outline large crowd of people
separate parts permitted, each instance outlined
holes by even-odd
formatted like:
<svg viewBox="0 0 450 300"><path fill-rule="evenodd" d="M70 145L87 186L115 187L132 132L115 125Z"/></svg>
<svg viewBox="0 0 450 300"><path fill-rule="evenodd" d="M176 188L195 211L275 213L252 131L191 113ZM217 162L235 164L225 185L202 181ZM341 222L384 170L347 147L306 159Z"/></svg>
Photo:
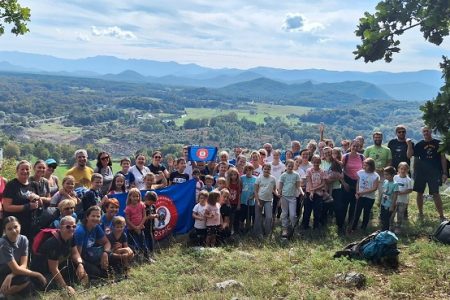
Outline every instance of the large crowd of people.
<svg viewBox="0 0 450 300"><path fill-rule="evenodd" d="M259 239L272 236L274 226L281 223L281 238L292 238L295 229L307 230L328 226L334 219L339 234L343 235L368 228L374 203L380 207L380 229L400 233L408 217L409 194L413 191L417 192L418 218L423 219L423 199L426 186L433 198L440 220L445 219L438 187L447 181L448 167L445 154L439 152L439 140L433 139L431 129L422 127L423 139L415 144L407 138L405 125L395 127L396 138L383 145L383 133L373 132L373 144L365 148L363 137L340 141L341 147L335 147L334 141L323 138L323 126L319 142L311 140L303 149L299 141L291 141L291 149L274 149L268 142L259 149L250 151L235 146L232 160L227 150L219 152L217 161L197 162L188 160L188 147L184 147L182 156L163 165L163 153L155 150L149 163L145 154L137 154L133 161L125 156L120 161L120 170L113 170L111 154L103 151L98 154L95 169L89 168L87 150L80 149L75 152L75 163L62 179L53 174L58 165L57 161L51 158L36 161L33 165L25 160L19 161L16 168L16 176L8 181L0 176L0 191L4 234L0 241L0 293L8 295L63 287L70 295L75 294L74 285L117 274L125 276L137 256L153 263L153 233L158 195L152 190L183 183L191 179L196 181L196 203L192 212L194 224L189 236L192 243L213 247L225 242L233 236L247 234ZM124 218L118 215L119 203L114 194L128 192ZM410 177L410 164L414 156L414 181Z"/></svg>

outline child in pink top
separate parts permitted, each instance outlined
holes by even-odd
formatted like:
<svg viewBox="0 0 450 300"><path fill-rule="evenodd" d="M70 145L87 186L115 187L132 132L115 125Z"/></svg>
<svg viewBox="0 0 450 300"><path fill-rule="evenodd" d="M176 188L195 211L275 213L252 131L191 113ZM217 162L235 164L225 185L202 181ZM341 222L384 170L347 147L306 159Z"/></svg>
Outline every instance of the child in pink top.
<svg viewBox="0 0 450 300"><path fill-rule="evenodd" d="M145 241L145 230L144 232L146 218L145 209L145 205L142 201L141 196L141 192L136 188L131 188L128 194L126 206L125 211L126 221L129 235L131 240L131 244L136 252L143 252L144 256L148 257L149 253Z"/></svg>
<svg viewBox="0 0 450 300"><path fill-rule="evenodd" d="M314 216L313 228L315 229L318 228L321 223L321 218L323 203L323 192L326 182L327 175L325 171L320 168L321 160L318 155L313 155L312 160L313 167L309 168L306 173L306 177L307 185L306 183L307 198L304 204L304 209L302 225L304 229L308 229L310 220L311 213L313 212Z"/></svg>
<svg viewBox="0 0 450 300"><path fill-rule="evenodd" d="M206 207L204 217L205 215L206 221L207 234L206 241L206 246L211 247L216 246L216 240L218 232L220 228L221 221L220 220L220 204L218 203L220 196L220 192L215 190L209 193Z"/></svg>

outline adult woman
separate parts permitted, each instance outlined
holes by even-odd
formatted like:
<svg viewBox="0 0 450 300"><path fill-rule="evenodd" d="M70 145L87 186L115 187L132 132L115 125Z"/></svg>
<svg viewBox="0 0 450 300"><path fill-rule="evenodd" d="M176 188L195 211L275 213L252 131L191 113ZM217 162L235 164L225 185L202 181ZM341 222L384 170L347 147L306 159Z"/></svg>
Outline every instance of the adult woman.
<svg viewBox="0 0 450 300"><path fill-rule="evenodd" d="M41 160L37 160L34 165L33 167L34 173L34 175L29 177L30 182L36 182L38 190L37 191L38 196L39 194L40 199L46 207L50 202L51 198L50 193L50 188L48 182L48 180L44 177L46 168L46 164L45 161Z"/></svg>
<svg viewBox="0 0 450 300"><path fill-rule="evenodd" d="M43 203L38 194L38 188L37 183L29 180L31 165L27 160L21 160L16 167L16 178L7 183L3 195L3 205L5 217L14 216L18 219L21 225L22 233L24 235L29 239L33 238L32 231L32 219L33 213L37 208L42 207Z"/></svg>
<svg viewBox="0 0 450 300"><path fill-rule="evenodd" d="M4 177L0 176L0 224L2 223L3 217L3 204L2 206L3 201L2 201L4 189L5 189L7 181ZM2 165L0 162L0 170L2 169ZM1 227L0 230L1 232Z"/></svg>
<svg viewBox="0 0 450 300"><path fill-rule="evenodd" d="M145 185L144 178L146 174L150 173L150 172L149 168L145 166L146 160L146 158L144 154L140 153L136 155L135 160L135 165L130 168L129 172L133 174L135 178L135 183L136 187L140 190L145 190Z"/></svg>
<svg viewBox="0 0 450 300"><path fill-rule="evenodd" d="M112 170L112 162L110 156L107 152L102 151L98 154L97 159L96 167L94 170L95 173L100 173L103 177L103 184L101 190L102 195L106 195L109 191L114 175L113 171Z"/></svg>
<svg viewBox="0 0 450 300"><path fill-rule="evenodd" d="M348 221L350 225L353 220L354 213L356 201L355 196L356 190L356 186L358 178L357 172L363 168L364 156L358 152L361 146L358 140L353 140L350 146L350 152L346 154L342 158L342 162L344 177L341 201L335 204L336 208L336 218L338 229L343 234L345 220L348 212Z"/></svg>
<svg viewBox="0 0 450 300"><path fill-rule="evenodd" d="M49 279L53 279L47 288L55 288L58 286L66 290L70 296L75 296L75 291L72 286L75 282L73 274L74 272L80 282L87 281L87 275L84 268L84 265L77 248L73 241L74 233L76 226L76 220L70 216L64 216L60 222L60 230L53 236L44 241L38 248L38 253L34 255L31 265L31 269L39 272Z"/></svg>
<svg viewBox="0 0 450 300"><path fill-rule="evenodd" d="M161 184L163 181L163 175L167 180L169 177L169 173L166 168L162 165L161 160L162 162L162 152L160 151L155 151L152 155L152 161L150 165L148 165L149 170L153 173L155 174L156 178L155 177L156 183L157 184Z"/></svg>
<svg viewBox="0 0 450 300"><path fill-rule="evenodd" d="M4 229L4 236L0 240L0 281L1 283L0 292L6 295L11 295L19 293L28 287L30 283L29 277L34 277L39 280L40 284L45 285L47 282L46 278L40 273L32 271L27 269L29 244L26 236L20 234L21 230L20 224L17 218L10 216L5 218L3 223Z"/></svg>
<svg viewBox="0 0 450 300"><path fill-rule="evenodd" d="M341 185L340 180L343 179L343 175L340 168L335 168L338 163L340 167L340 162L335 161L332 156L332 147L323 147L323 154L324 158L321 163L321 169L327 173L327 177L326 181L327 185L326 191L332 190L331 196L331 199L324 201L322 219L325 225L326 224L328 215L334 210L334 203L341 201Z"/></svg>
<svg viewBox="0 0 450 300"><path fill-rule="evenodd" d="M100 225L101 209L99 206L91 206L86 212L82 223L77 226L74 236L75 241L78 251L83 259L84 266L86 271L91 278L104 277L107 275L107 271L109 264L109 256L111 253L111 245Z"/></svg>
<svg viewBox="0 0 450 300"><path fill-rule="evenodd" d="M260 153L257 151L252 151L250 155L250 163L254 168L253 172L253 176L258 177L261 173L262 175L262 166L260 163Z"/></svg>
<svg viewBox="0 0 450 300"><path fill-rule="evenodd" d="M47 179L50 190L50 195L53 196L59 189L59 180L57 176L53 174L56 169L58 165L55 159L50 158L45 161L46 167L45 171L44 176Z"/></svg>
<svg viewBox="0 0 450 300"><path fill-rule="evenodd" d="M112 231L112 227L113 227L112 223L112 219L117 215L119 208L119 202L117 199L113 198L109 198L105 201L104 206L107 212L101 217L101 221L100 224L102 228L106 235L110 234Z"/></svg>

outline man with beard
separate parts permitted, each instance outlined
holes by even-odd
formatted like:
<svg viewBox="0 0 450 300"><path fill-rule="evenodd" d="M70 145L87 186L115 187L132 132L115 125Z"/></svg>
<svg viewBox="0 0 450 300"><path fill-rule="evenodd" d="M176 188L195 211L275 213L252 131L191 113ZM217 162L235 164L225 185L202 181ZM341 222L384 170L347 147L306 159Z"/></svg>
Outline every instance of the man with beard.
<svg viewBox="0 0 450 300"><path fill-rule="evenodd" d="M391 165L397 170L399 162L406 162L410 167L410 159L414 152L414 143L408 138L406 138L406 127L403 125L398 125L395 130L397 138L390 140L387 146L390 149L392 157Z"/></svg>
<svg viewBox="0 0 450 300"><path fill-rule="evenodd" d="M91 178L94 172L93 169L87 166L87 161L88 157L86 149L80 149L75 152L75 159L76 161L74 167L68 170L65 175L72 175L75 179L75 188L82 186L89 188L91 187Z"/></svg>
<svg viewBox="0 0 450 300"><path fill-rule="evenodd" d="M367 147L363 154L367 158L371 158L375 161L375 165L376 171L380 177L380 183L384 182L384 176L383 169L386 167L391 165L392 155L390 149L387 147L382 145L383 136L381 132L375 132L373 135L373 139L374 145ZM383 191L383 184L378 184L378 202L381 203L381 198Z"/></svg>

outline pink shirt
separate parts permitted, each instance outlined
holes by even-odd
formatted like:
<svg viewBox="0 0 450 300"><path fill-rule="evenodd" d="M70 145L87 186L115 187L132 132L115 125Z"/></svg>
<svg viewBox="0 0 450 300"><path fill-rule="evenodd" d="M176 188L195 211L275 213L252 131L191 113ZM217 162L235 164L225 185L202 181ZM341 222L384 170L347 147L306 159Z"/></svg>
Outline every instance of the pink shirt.
<svg viewBox="0 0 450 300"><path fill-rule="evenodd" d="M133 225L138 226L142 221L143 217L145 214L145 204L142 202L140 202L136 205L127 205L125 209L125 213L128 218L128 219Z"/></svg>
<svg viewBox="0 0 450 300"><path fill-rule="evenodd" d="M345 164L344 169L344 173L351 178L351 179L356 180L359 178L357 174L357 172L363 168L363 164L364 156L361 160L360 153L355 156L351 155L352 154L347 154L348 158L346 162L345 161L345 157L344 160L343 160Z"/></svg>
<svg viewBox="0 0 450 300"><path fill-rule="evenodd" d="M213 216L207 217L206 222L206 226L215 226L220 225L220 204L216 202L216 206L213 206L209 204L206 205L205 215L208 214Z"/></svg>
<svg viewBox="0 0 450 300"><path fill-rule="evenodd" d="M326 172L321 169L315 171L313 167L311 167L306 171L307 184L306 188L307 192L310 192L315 189L322 184L322 183L326 178ZM321 191L315 191L319 194L320 194Z"/></svg>

